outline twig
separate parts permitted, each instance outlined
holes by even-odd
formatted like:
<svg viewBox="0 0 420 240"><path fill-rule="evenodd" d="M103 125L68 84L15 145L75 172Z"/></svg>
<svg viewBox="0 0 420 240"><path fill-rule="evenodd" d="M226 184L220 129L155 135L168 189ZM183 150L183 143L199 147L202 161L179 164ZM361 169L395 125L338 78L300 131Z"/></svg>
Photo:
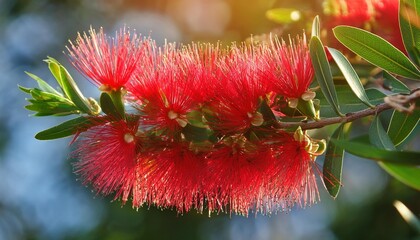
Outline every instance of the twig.
<svg viewBox="0 0 420 240"><path fill-rule="evenodd" d="M393 108L399 111L409 114L413 112L415 108L415 100L420 98L420 88L414 90L408 95L400 95L388 96L384 98L385 103L380 104L372 108L365 109L357 112L348 113L343 117L335 117L322 119L318 121L304 122L279 122L276 126L283 129L288 128L300 127L304 130L314 129L321 128L325 126L334 124L339 123L344 123L351 122L358 119L368 116L375 115L389 109ZM408 108L403 105L410 104Z"/></svg>

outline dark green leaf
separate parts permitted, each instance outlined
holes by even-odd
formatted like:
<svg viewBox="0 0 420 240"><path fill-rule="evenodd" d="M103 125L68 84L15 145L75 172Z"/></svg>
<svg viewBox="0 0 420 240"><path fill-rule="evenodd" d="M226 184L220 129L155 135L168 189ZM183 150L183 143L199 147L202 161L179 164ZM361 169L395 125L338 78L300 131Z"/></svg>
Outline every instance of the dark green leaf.
<svg viewBox="0 0 420 240"><path fill-rule="evenodd" d="M262 114L264 121L264 122L269 124L276 121L276 118L271 108L268 106L267 101L261 99L260 104L258 111Z"/></svg>
<svg viewBox="0 0 420 240"><path fill-rule="evenodd" d="M288 8L277 8L275 9L271 9L266 12L266 16L268 19L277 23L284 24L295 22L301 19L301 14L299 10Z"/></svg>
<svg viewBox="0 0 420 240"><path fill-rule="evenodd" d="M420 168L411 166L404 166L397 164L388 163L382 162L377 163L386 171L392 176L409 186L414 187L412 188L420 189ZM386 133L384 129L380 123L378 117L375 118L372 124L371 129L369 134L371 143L380 148L390 150L394 150L396 149L390 138Z"/></svg>
<svg viewBox="0 0 420 240"><path fill-rule="evenodd" d="M190 124L196 127L206 128L208 126L202 121L204 121L204 117L202 112L197 110L194 110L187 113L187 119Z"/></svg>
<svg viewBox="0 0 420 240"><path fill-rule="evenodd" d="M357 97L364 103L369 107L373 107L373 106L369 101L369 99L366 94L363 86L356 72L350 63L347 59L342 53L337 50L332 48L328 48L329 51L334 60L344 76L347 82Z"/></svg>
<svg viewBox="0 0 420 240"><path fill-rule="evenodd" d="M406 50L412 60L416 62L417 65L420 65L420 58L419 54L420 46L420 1L418 0L400 0L399 21L403 41Z"/></svg>
<svg viewBox="0 0 420 240"><path fill-rule="evenodd" d="M363 58L367 61L387 71L412 79L420 80L420 73L416 66L400 51L382 38L376 35L364 30L348 26L338 26L333 29L334 34L339 41L349 49Z"/></svg>
<svg viewBox="0 0 420 240"><path fill-rule="evenodd" d="M330 139L338 146L344 148L345 151L357 156L377 161L380 161L389 163L393 163L401 165L413 165L420 166L420 152L402 151L390 151L382 149L377 148L370 145L358 142L355 142L351 140L338 140Z"/></svg>
<svg viewBox="0 0 420 240"><path fill-rule="evenodd" d="M320 38L320 27L319 16L317 15L314 19L312 24L312 28L311 37L317 36L316 37Z"/></svg>
<svg viewBox="0 0 420 240"><path fill-rule="evenodd" d="M310 41L310 54L314 69L317 81L328 103L332 106L334 110L338 115L343 116L339 108L337 95L335 89L334 84L329 65L325 52L324 48L319 38L315 36L313 36Z"/></svg>
<svg viewBox="0 0 420 240"><path fill-rule="evenodd" d="M109 94L105 92L103 92L100 97L100 105L103 112L109 116L113 117L115 119L122 119L122 117L116 108Z"/></svg>
<svg viewBox="0 0 420 240"><path fill-rule="evenodd" d="M49 140L61 138L69 136L85 131L91 127L97 125L99 125L99 121L84 117L79 117L65 122L53 127L46 130L40 132L36 134L35 138L39 140Z"/></svg>
<svg viewBox="0 0 420 240"><path fill-rule="evenodd" d="M371 143L375 146L381 149L390 150L394 150L396 149L394 145L384 129L380 121L379 116L375 116L374 120L373 120L369 130L369 138Z"/></svg>
<svg viewBox="0 0 420 240"><path fill-rule="evenodd" d="M393 76L387 72L383 70L384 86L386 87L394 93L402 93L406 94L410 93L410 89L403 83Z"/></svg>
<svg viewBox="0 0 420 240"><path fill-rule="evenodd" d="M407 138L413 131L419 123L420 121L420 112L419 110L415 111L411 114L402 113L395 110L394 110L388 129L388 134L393 143L397 146L403 143Z"/></svg>
<svg viewBox="0 0 420 240"><path fill-rule="evenodd" d="M207 140L209 140L210 132L210 130L206 128L196 127L190 124L188 124L182 129L182 133L184 134L186 140L188 141L197 142L201 142Z"/></svg>
<svg viewBox="0 0 420 240"><path fill-rule="evenodd" d="M367 108L365 104L361 102L357 96L352 91L349 86L336 86L336 90L342 112L347 113L359 111ZM322 93L317 93L317 97L320 101L320 105L321 109L320 110L321 117L336 117L337 115L328 102ZM366 94L372 104L376 105L382 103L384 98L386 95L376 89L366 89Z"/></svg>
<svg viewBox="0 0 420 240"><path fill-rule="evenodd" d="M337 197L341 187L342 175L343 158L344 154L344 149L335 145L334 143L330 141L326 150L324 163L323 168L323 180L326 188L331 196L331 197L335 198ZM334 132L331 137L331 138L339 140L344 140L346 135L344 129L345 124L341 124Z"/></svg>

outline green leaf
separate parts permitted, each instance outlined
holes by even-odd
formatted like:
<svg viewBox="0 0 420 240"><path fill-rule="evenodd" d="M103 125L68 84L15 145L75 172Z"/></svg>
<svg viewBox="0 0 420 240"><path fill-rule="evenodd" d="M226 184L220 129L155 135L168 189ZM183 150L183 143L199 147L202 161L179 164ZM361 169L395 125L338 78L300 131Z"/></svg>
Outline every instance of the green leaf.
<svg viewBox="0 0 420 240"><path fill-rule="evenodd" d="M104 92L103 92L100 97L100 105L103 112L109 116L110 116L116 119L122 119L122 117L114 104L111 97L108 93Z"/></svg>
<svg viewBox="0 0 420 240"><path fill-rule="evenodd" d="M58 125L40 132L36 134L35 138L39 140L49 140L61 138L69 136L85 131L91 127L95 126L100 124L100 122L97 118L96 120L90 118L84 117L79 117L62 123Z"/></svg>
<svg viewBox="0 0 420 240"><path fill-rule="evenodd" d="M402 113L395 110L394 111L391 118L389 126L387 131L389 136L393 143L397 146L403 143L414 130L419 123L420 121L420 112L419 110L415 111L411 114Z"/></svg>
<svg viewBox="0 0 420 240"><path fill-rule="evenodd" d="M412 60L418 65L420 65L420 54L419 56L420 44L420 0L400 0L399 15L399 22L402 35L403 42L406 50Z"/></svg>
<svg viewBox="0 0 420 240"><path fill-rule="evenodd" d="M53 58L49 57L46 61L48 64L51 72L54 76L66 95L82 112L87 113L93 115L95 114L92 109L92 107L88 101L83 95L77 86L73 79L68 72L58 61Z"/></svg>
<svg viewBox="0 0 420 240"><path fill-rule="evenodd" d="M386 87L394 93L401 93L408 94L411 92L409 88L403 83L393 76L387 72L383 70L384 86Z"/></svg>
<svg viewBox="0 0 420 240"><path fill-rule="evenodd" d="M190 124L187 124L182 130L183 135L184 133L185 138L187 141L198 142L202 142L209 139L210 133L210 129L206 128L196 127Z"/></svg>
<svg viewBox="0 0 420 240"><path fill-rule="evenodd" d="M27 75L38 82L38 85L41 90L47 92L57 95L62 96L62 94L57 91L47 83L43 80L37 76L31 73L27 72L25 72Z"/></svg>
<svg viewBox="0 0 420 240"><path fill-rule="evenodd" d="M387 163L383 162L379 162L378 164L393 177L405 184L416 189L420 190L420 168L411 166L405 166L398 164ZM369 132L369 136L371 143L378 147L382 149L392 150L396 149L390 138L386 133L379 121L379 117L375 117Z"/></svg>
<svg viewBox="0 0 420 240"><path fill-rule="evenodd" d="M341 43L352 51L360 56L370 63L390 72L409 78L417 80L420 80L420 73L416 66L399 50L382 38L367 31L353 27L347 26L339 26L332 29L336 37Z"/></svg>
<svg viewBox="0 0 420 240"><path fill-rule="evenodd" d="M320 38L320 27L319 16L317 15L314 19L312 24L312 28L311 37L315 37L313 36Z"/></svg>
<svg viewBox="0 0 420 240"><path fill-rule="evenodd" d="M379 116L375 116L374 120L373 120L369 130L369 139L372 144L377 147L381 149L390 150L394 150L396 149L394 145L384 129L380 121Z"/></svg>
<svg viewBox="0 0 420 240"><path fill-rule="evenodd" d="M343 74L347 82L357 97L364 103L369 107L373 107L373 106L369 101L369 99L366 94L363 86L356 72L350 63L347 59L342 53L337 50L333 48L328 48L329 51L334 60L339 68Z"/></svg>
<svg viewBox="0 0 420 240"><path fill-rule="evenodd" d="M268 19L277 23L284 24L295 22L300 20L301 18L301 12L295 9L289 8L276 8L274 9L269 10L266 12L266 16Z"/></svg>
<svg viewBox="0 0 420 240"><path fill-rule="evenodd" d="M390 151L374 147L368 144L357 142L350 140L337 140L331 139L332 142L338 146L343 148L347 152L360 157L372 160L398 164L399 165L407 165L420 166L420 152L402 151Z"/></svg>
<svg viewBox="0 0 420 240"><path fill-rule="evenodd" d="M336 90L338 98L340 104L340 108L343 113L347 113L359 111L367 108L367 106L359 100L359 99L352 91L349 86L343 85L341 86L336 86ZM325 118L326 117L336 117L337 115L328 102L322 93L317 93L317 97L320 101L320 109L321 117ZM378 90L379 89L366 89L366 94L372 104L376 105L382 103L384 98L386 95Z"/></svg>
<svg viewBox="0 0 420 240"><path fill-rule="evenodd" d="M405 184L415 189L420 190L420 168L418 167L409 166L405 166L397 164L383 163L379 162L378 164L387 172L396 179Z"/></svg>
<svg viewBox="0 0 420 240"><path fill-rule="evenodd" d="M335 145L331 140L328 144L327 149L325 154L325 158L323 166L323 181L327 190L331 196L331 197L335 198L337 197L341 187L342 177L342 169L343 163L344 149ZM346 137L344 126L346 124L341 124L334 132L331 137L331 138L339 140L344 140Z"/></svg>
<svg viewBox="0 0 420 240"><path fill-rule="evenodd" d="M277 121L277 120L272 110L269 106L266 100L260 100L260 104L258 109L258 113L259 112L262 114L264 121L265 124L272 124L272 123Z"/></svg>
<svg viewBox="0 0 420 240"><path fill-rule="evenodd" d="M193 111L188 112L186 116L188 121L191 125L192 125L196 127L205 128L208 126L203 122L204 120L204 116L202 112L197 110L193 110Z"/></svg>
<svg viewBox="0 0 420 240"><path fill-rule="evenodd" d="M315 72L316 78L321 89L325 97L328 102L333 108L336 113L340 116L344 116L340 111L338 103L338 100L334 85L334 84L329 65L325 52L324 48L319 38L315 36L313 36L310 41L310 54L312 62Z"/></svg>

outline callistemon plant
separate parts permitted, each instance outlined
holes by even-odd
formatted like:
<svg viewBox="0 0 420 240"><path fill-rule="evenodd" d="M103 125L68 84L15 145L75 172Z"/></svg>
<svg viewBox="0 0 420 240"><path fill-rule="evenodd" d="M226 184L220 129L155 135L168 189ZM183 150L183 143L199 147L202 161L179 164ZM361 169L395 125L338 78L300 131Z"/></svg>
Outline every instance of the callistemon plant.
<svg viewBox="0 0 420 240"><path fill-rule="evenodd" d="M56 60L50 57L46 61L61 90L56 90L37 76L28 74L38 82L39 88L19 88L32 96L26 108L36 112L35 116L58 116L74 114L78 117L36 134L36 139L45 140L73 136L74 150L71 155L75 160L74 167L77 175L100 194L113 196L124 204L129 200L134 208L152 205L163 208L173 208L182 213L195 209L199 212L223 212L247 215L251 212L270 213L289 209L296 205L303 207L314 204L319 198L316 176L321 175L327 189L334 198L340 189L343 149L352 145L344 139L349 127L343 124L365 116L373 115L392 108L413 113L412 99L418 98L418 91L411 92L413 97L405 101L388 99L384 104L384 95L373 101L368 97L356 73L342 54L333 48L328 49L348 82L352 109L340 104L324 49L319 37L319 25L316 17L310 42L305 34L285 39L272 35L267 41L232 44L228 46L199 43L184 45L169 43L159 47L151 38L144 38L125 28L118 31L114 37L108 37L102 29L81 35L67 47L69 59L73 66L97 86L101 94L99 101L84 96L66 69ZM341 122L327 148L326 140L313 138L307 130L326 126ZM400 75L412 78L419 78L418 68L412 62L411 71ZM326 151L323 173L319 174L317 158ZM393 81L403 84L387 73ZM358 147L368 147L359 143ZM413 164L407 160L403 164Z"/></svg>

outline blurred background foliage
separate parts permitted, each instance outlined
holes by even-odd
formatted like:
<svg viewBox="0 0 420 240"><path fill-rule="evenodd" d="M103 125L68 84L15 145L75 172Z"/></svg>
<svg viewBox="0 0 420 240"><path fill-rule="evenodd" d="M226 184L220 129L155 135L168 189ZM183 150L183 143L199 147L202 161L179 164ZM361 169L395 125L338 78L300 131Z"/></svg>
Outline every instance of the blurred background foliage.
<svg viewBox="0 0 420 240"><path fill-rule="evenodd" d="M252 215L247 218L223 213L208 216L191 212L182 216L169 209L157 209L153 206L145 206L137 211L109 198L98 196L80 183L72 170L72 162L68 158L70 139L54 141L36 141L33 137L35 133L58 123L63 119L45 118L31 118L25 108L24 94L18 90L17 85L32 86L34 82L23 71L29 71L45 79L50 79L46 65L41 61L49 55L70 66L63 52L68 39L75 39L77 32L103 26L106 32L110 33L125 25L163 44L165 40L187 43L191 41L241 41L253 34L258 35L272 31L283 35L300 33L315 13L322 14L322 0L292 0L140 0L0 0L0 188L0 239L204 239L419 239L415 232L399 215L392 204L396 200L402 201L416 214L420 213L420 193L391 178L374 163L347 155L345 159L342 192L336 200L331 199L319 181L321 202L304 210L297 207L286 213L280 213L270 216ZM265 16L266 11L278 7L292 7L303 11L303 21L286 26L282 26L268 20ZM73 70L72 74L89 96L99 97L93 86ZM359 120L352 131L356 134L366 132L368 126ZM317 134L327 136L326 131ZM335 128L326 128L331 132ZM411 148L418 148L418 143ZM319 158L320 167L323 160Z"/></svg>

